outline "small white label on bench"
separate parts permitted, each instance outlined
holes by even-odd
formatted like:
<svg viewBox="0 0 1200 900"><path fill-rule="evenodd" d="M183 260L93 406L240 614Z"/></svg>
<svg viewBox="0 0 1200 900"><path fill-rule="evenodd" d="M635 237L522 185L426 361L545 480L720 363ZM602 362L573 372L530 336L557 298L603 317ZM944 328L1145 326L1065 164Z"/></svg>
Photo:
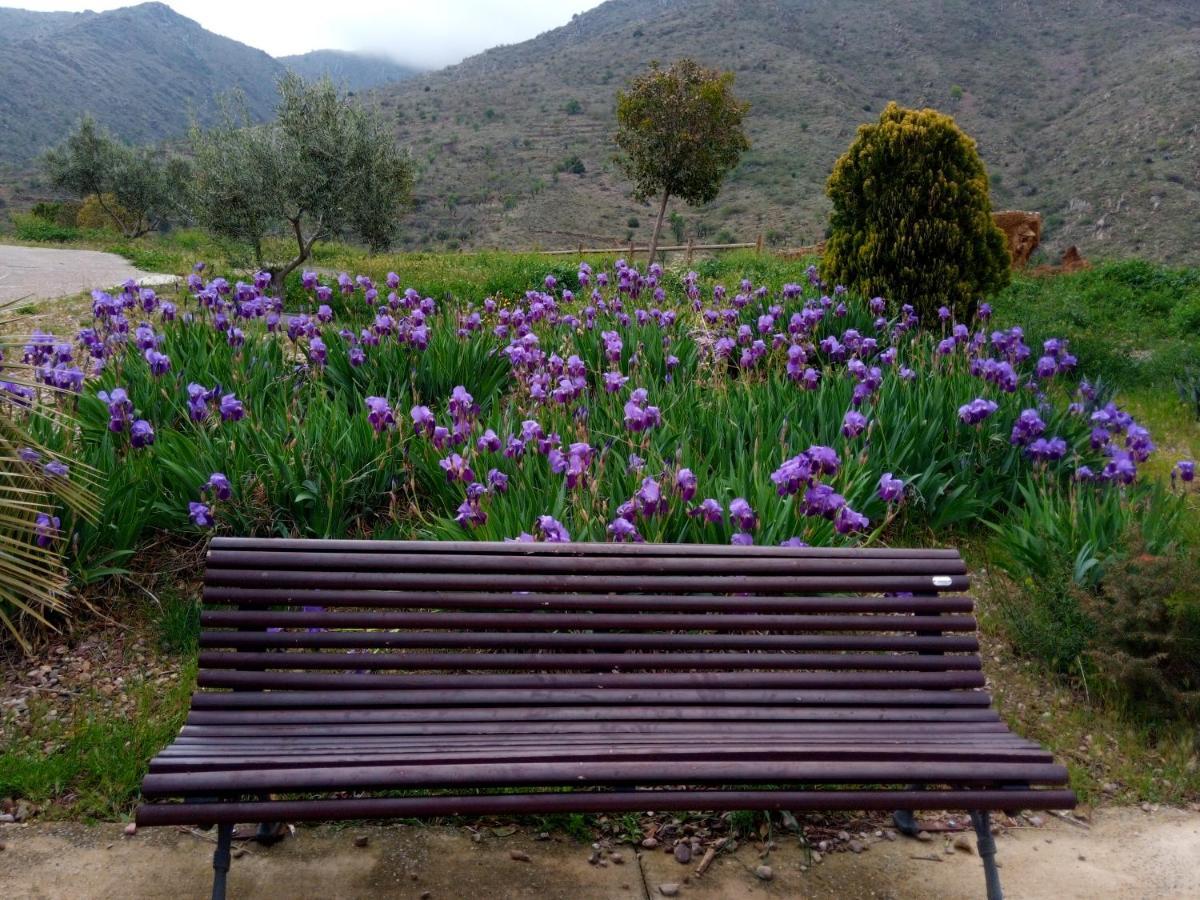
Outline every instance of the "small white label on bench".
<svg viewBox="0 0 1200 900"><path fill-rule="evenodd" d="M951 585L952 581L951 577L947 576L933 576L932 579L933 586L940 588L948 587Z"/></svg>

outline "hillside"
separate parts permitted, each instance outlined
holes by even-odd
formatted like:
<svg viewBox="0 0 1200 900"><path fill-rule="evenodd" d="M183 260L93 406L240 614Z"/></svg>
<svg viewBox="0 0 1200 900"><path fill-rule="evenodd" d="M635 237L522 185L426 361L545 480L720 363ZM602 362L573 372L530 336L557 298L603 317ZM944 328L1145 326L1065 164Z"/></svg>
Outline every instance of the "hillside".
<svg viewBox="0 0 1200 900"><path fill-rule="evenodd" d="M343 51L326 49L290 56L278 57L278 62L306 79L311 80L327 76L336 84L350 91L355 92L407 78L417 74L418 70L394 62L388 59Z"/></svg>
<svg viewBox="0 0 1200 900"><path fill-rule="evenodd" d="M1194 89L1200 68L1200 6L1189 0L905 0L612 0L533 40L488 51L452 67L392 85L373 93L420 164L418 208L405 221L407 246L572 246L579 242L645 240L652 225L651 209L635 204L612 164L613 92L653 59L668 61L684 54L737 72L736 90L753 104L748 124L753 146L714 203L697 211L677 204L680 234L749 239L762 232L771 243L800 244L820 238L827 220L824 179L860 123L873 119L889 100L950 111L977 140L990 171L996 205L1040 210L1046 217L1049 252L1077 243L1086 256L1140 255L1173 262L1200 262L1200 97ZM565 171L574 156L584 162L582 175Z"/></svg>
<svg viewBox="0 0 1200 900"><path fill-rule="evenodd" d="M161 3L146 3L102 13L46 13L0 8L0 161L20 173L40 152L60 141L86 112L120 136L130 142L151 142L184 135L193 117L206 124L219 112L219 97L235 90L242 92L249 115L260 120L272 115L277 100L275 82L288 66L308 78L327 73L354 91L410 75L412 70L385 60L334 51L319 51L278 60L257 49L213 33Z"/></svg>

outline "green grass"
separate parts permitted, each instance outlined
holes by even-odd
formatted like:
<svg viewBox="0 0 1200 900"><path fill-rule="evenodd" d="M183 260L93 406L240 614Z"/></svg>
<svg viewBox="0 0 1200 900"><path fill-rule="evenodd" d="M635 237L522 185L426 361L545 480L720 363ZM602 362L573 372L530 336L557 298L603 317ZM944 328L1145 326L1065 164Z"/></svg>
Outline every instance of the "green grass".
<svg viewBox="0 0 1200 900"><path fill-rule="evenodd" d="M195 660L185 661L180 677L166 692L161 685L149 682L138 683L129 690L135 704L131 713L101 712L103 699L96 695L77 697L68 717L48 718L45 705L31 702L29 722L0 751L0 796L24 797L42 806L42 817L111 820L128 816L151 758L175 736L184 719L195 678Z"/></svg>

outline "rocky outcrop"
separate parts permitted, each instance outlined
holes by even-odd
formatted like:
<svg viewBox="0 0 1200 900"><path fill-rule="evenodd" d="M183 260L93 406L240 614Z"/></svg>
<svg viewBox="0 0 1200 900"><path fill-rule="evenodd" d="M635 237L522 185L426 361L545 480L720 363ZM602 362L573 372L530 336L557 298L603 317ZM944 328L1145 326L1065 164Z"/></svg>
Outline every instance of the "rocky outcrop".
<svg viewBox="0 0 1200 900"><path fill-rule="evenodd" d="M1013 268L1024 268L1040 243L1042 232L1042 218L1041 213L1011 210L993 213L993 218L996 224L1005 234Z"/></svg>

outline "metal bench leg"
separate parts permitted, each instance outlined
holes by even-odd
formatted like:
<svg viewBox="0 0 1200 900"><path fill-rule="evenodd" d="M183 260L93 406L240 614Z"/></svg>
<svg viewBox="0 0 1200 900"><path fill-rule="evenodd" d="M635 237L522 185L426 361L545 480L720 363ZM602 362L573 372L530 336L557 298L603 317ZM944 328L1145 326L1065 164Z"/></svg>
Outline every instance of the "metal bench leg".
<svg viewBox="0 0 1200 900"><path fill-rule="evenodd" d="M225 900L227 875L231 864L231 847L234 824L220 824L218 828L218 837L217 846L214 852L213 863L214 874L212 894L212 900Z"/></svg>
<svg viewBox="0 0 1200 900"><path fill-rule="evenodd" d="M987 900L1003 900L1003 896L998 871L995 860L996 850L996 845L990 829L990 813L986 811L971 811L970 817L975 829L977 837L977 848L984 867Z"/></svg>

